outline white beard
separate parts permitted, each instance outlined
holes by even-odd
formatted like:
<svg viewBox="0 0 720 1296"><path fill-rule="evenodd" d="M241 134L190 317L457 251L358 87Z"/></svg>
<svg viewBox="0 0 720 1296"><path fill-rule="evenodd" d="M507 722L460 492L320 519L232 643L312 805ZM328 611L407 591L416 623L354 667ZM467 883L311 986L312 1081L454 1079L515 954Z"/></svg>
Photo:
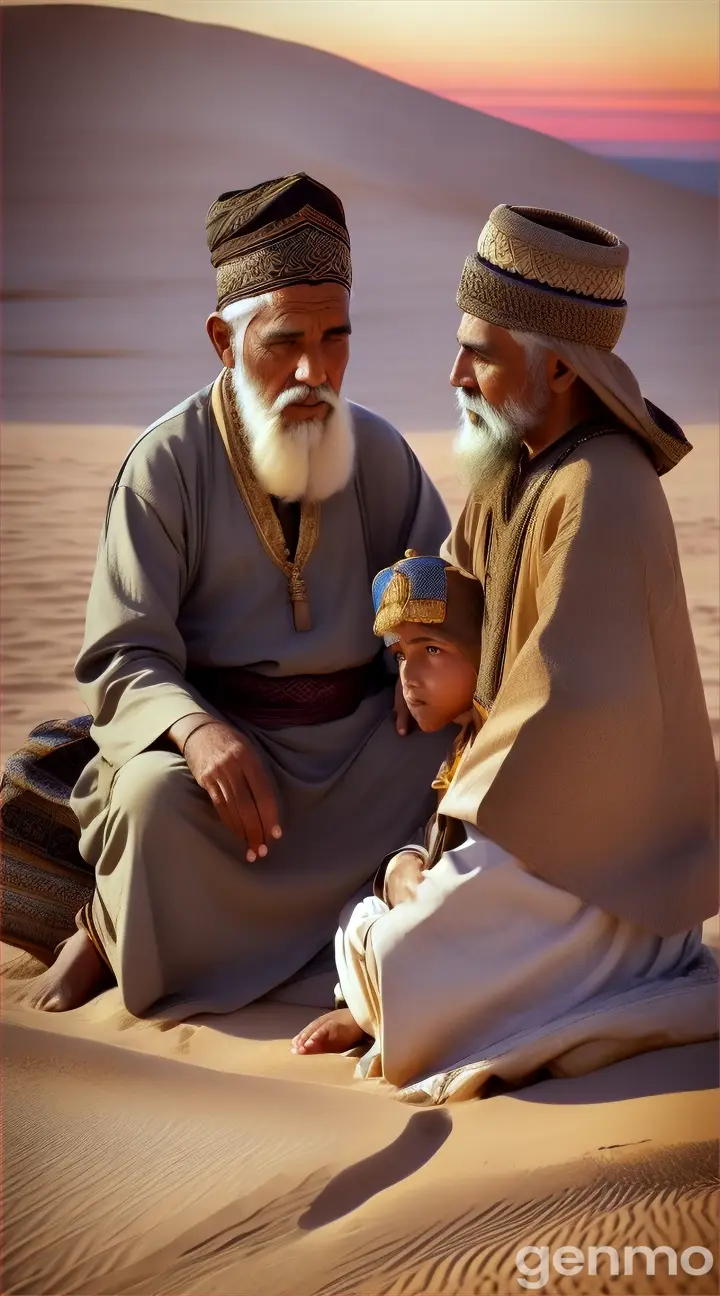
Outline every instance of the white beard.
<svg viewBox="0 0 720 1296"><path fill-rule="evenodd" d="M524 439L538 424L547 408L550 393L546 385L538 381L536 394L529 401L508 400L498 407L493 406L479 393L471 393L461 387L457 391L457 401L461 416L460 426L454 445L454 455L459 474L466 488L481 496L486 496L494 487L505 469L512 463L517 463Z"/></svg>
<svg viewBox="0 0 720 1296"><path fill-rule="evenodd" d="M268 493L284 501L305 500L319 502L341 491L350 480L354 466L355 442L351 412L347 401L326 384L314 389L301 385L283 393L270 405L236 360L236 366L231 370L233 389L238 409L249 442L253 468L260 484ZM306 399L311 393L331 406L329 417L288 423L282 417L283 410Z"/></svg>

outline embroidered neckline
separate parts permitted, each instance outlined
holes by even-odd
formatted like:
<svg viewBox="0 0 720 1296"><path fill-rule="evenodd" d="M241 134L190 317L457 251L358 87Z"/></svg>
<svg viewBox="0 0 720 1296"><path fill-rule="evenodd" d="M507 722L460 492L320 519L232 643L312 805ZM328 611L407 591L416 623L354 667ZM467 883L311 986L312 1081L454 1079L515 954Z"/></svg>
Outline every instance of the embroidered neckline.
<svg viewBox="0 0 720 1296"><path fill-rule="evenodd" d="M516 483L516 465L510 467L497 487L490 511L488 545L484 577L485 597L481 660L474 702L476 711L486 720L499 690L505 663L510 625L525 540L542 495L552 477L568 457L580 446L596 438L618 432L618 427L590 421L578 425L573 437L563 443L553 458L546 463L535 479L530 481L517 502L513 500ZM497 516L502 528L498 536L493 514Z"/></svg>
<svg viewBox="0 0 720 1296"><path fill-rule="evenodd" d="M235 481L262 545L275 566L284 573L288 584L288 596L292 606L294 627L297 632L308 632L312 627L307 589L303 576L303 571L317 544L320 528L320 503L302 500L298 540L294 558L290 557L282 527L269 495L260 485L252 468L248 443L234 399L230 371L226 369L219 380L219 395L223 421L218 420Z"/></svg>

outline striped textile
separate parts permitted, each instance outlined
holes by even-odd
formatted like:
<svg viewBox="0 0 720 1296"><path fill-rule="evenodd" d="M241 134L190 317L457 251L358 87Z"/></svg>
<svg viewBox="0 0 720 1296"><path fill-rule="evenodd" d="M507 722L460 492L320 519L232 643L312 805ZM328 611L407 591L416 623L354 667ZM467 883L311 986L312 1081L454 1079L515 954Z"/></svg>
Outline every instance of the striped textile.
<svg viewBox="0 0 720 1296"><path fill-rule="evenodd" d="M79 826L69 804L70 793L80 773L98 749L90 736L91 716L83 716L72 720L50 720L33 729L25 746L7 760L0 785L0 882L3 888L0 909L0 938L41 957L50 955L56 946L75 930L75 915L92 896L94 888L94 870L81 858L78 847Z"/></svg>

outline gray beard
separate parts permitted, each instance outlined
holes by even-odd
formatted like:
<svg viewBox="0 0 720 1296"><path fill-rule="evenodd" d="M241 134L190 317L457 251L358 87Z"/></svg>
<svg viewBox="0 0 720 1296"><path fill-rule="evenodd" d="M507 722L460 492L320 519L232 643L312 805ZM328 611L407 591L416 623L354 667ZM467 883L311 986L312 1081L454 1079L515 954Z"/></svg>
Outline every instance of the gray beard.
<svg viewBox="0 0 720 1296"><path fill-rule="evenodd" d="M549 392L540 390L535 399L525 402L509 400L499 407L492 406L481 394L458 389L457 399L461 417L459 430L454 445L454 457L461 480L468 490L482 497L487 496L496 486L508 468L517 464L525 437L537 424L547 407Z"/></svg>

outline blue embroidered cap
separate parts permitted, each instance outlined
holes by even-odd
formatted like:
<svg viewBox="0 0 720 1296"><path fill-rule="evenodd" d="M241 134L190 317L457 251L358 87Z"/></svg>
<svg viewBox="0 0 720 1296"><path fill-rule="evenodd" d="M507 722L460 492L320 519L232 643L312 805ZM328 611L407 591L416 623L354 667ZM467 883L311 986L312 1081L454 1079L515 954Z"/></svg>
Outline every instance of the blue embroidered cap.
<svg viewBox="0 0 720 1296"><path fill-rule="evenodd" d="M375 616L374 633L379 636L385 636L399 624L409 621L431 624L441 624L445 619L447 604L446 562L438 557L420 556L408 549L404 558L390 568L385 569L376 576L372 589ZM398 636L393 636L392 643Z"/></svg>
<svg viewBox="0 0 720 1296"><path fill-rule="evenodd" d="M389 646L398 641L397 626L409 622L442 627L441 635L456 644L475 665L479 664L483 609L483 595L480 583L458 571L437 556L420 556L409 549L402 560L378 573L373 583L372 592L375 615L374 633Z"/></svg>

